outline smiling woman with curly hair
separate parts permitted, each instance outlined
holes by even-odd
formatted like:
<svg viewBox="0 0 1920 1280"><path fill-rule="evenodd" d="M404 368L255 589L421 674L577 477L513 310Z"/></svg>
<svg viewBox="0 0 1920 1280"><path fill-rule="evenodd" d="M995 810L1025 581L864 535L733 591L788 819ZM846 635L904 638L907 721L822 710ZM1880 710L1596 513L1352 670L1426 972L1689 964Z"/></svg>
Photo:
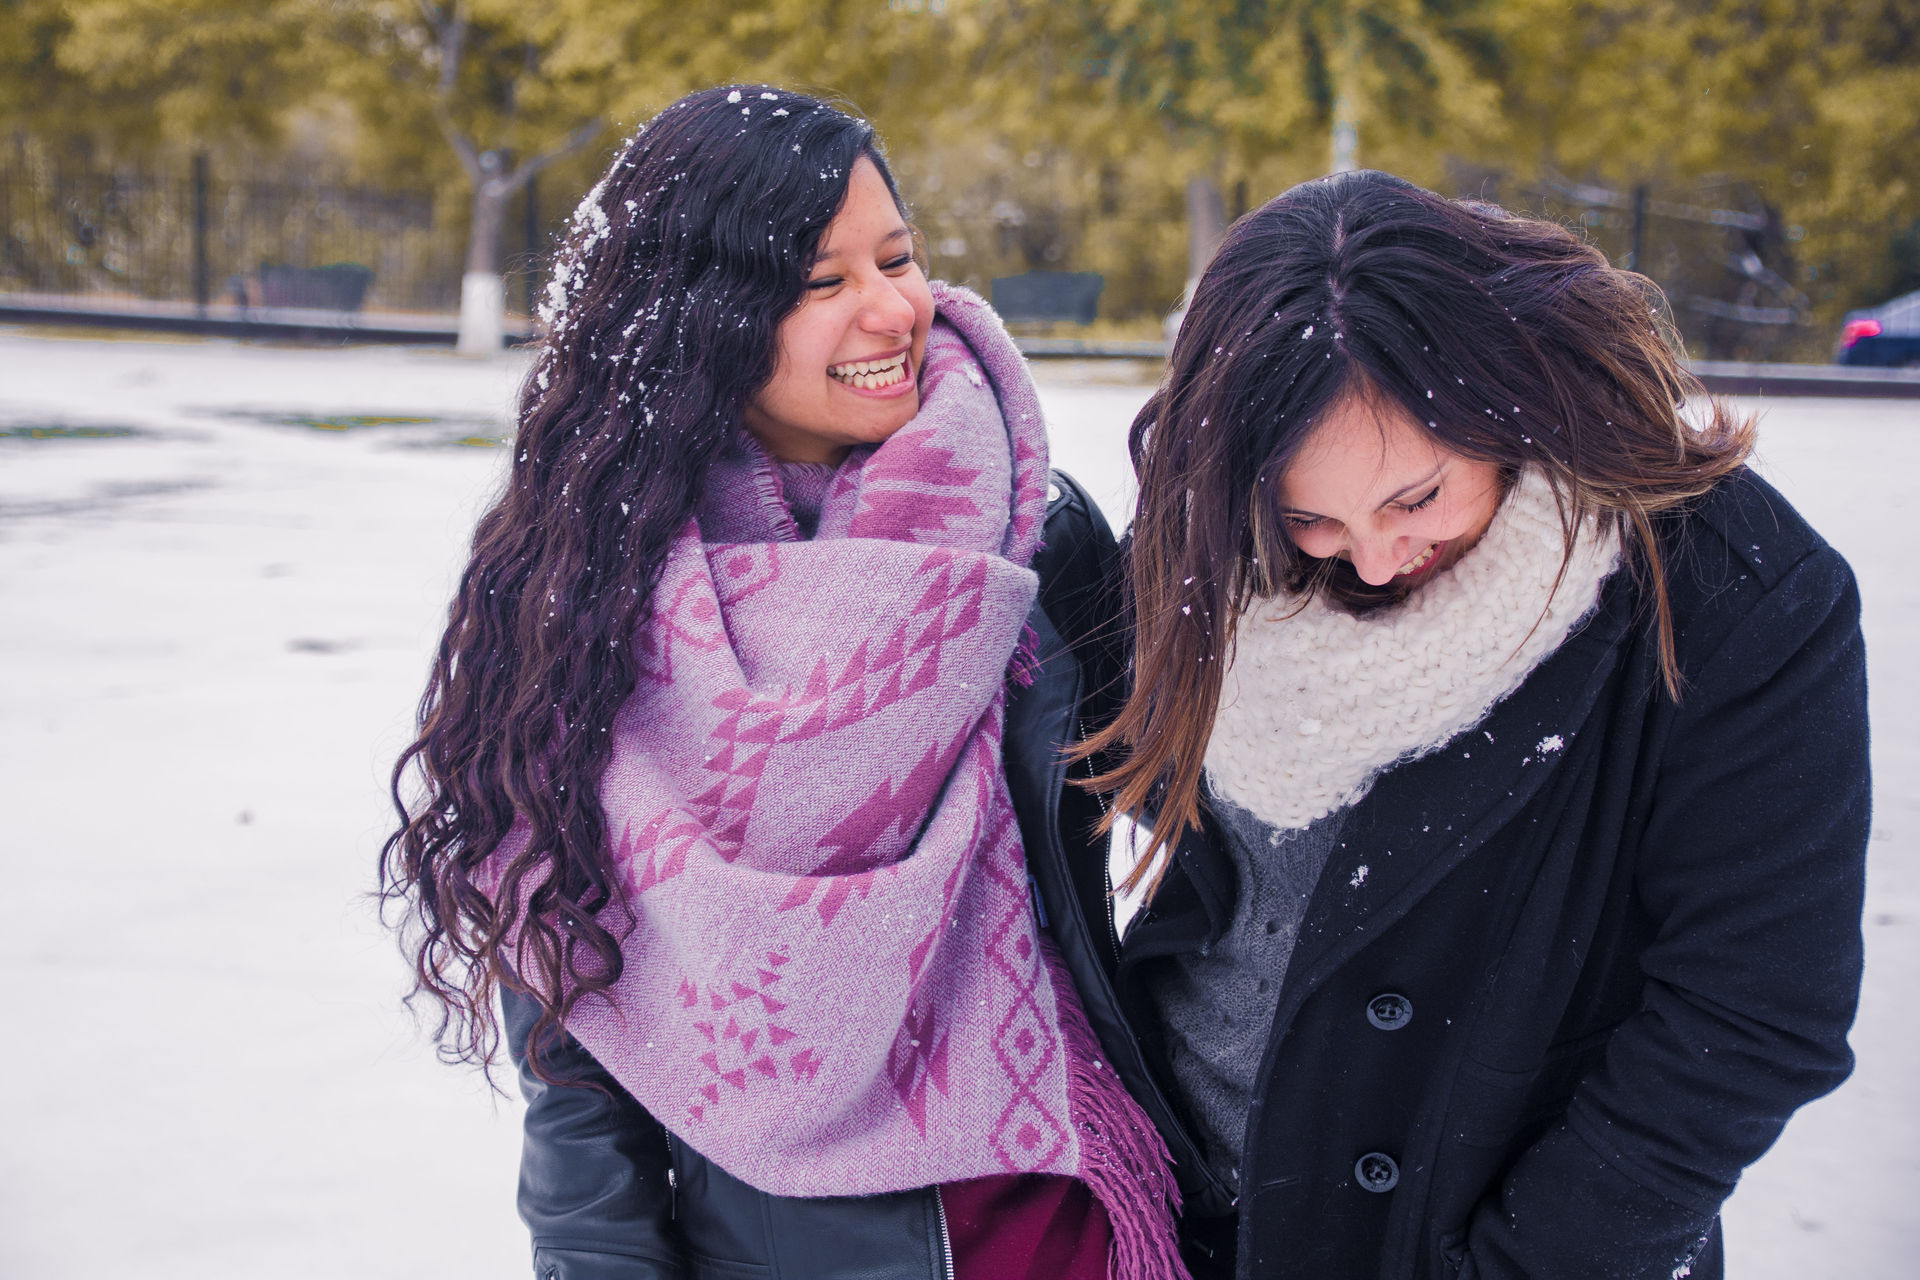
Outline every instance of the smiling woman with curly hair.
<svg viewBox="0 0 1920 1280"><path fill-rule="evenodd" d="M1029 874L1059 878L1067 844L1058 748L1072 737L1077 658L1062 643L1077 582L1097 581L1105 527L1070 480L1048 481L1044 427L1025 364L984 302L924 277L913 231L871 127L823 102L760 84L707 90L670 106L633 138L577 212L550 290L550 334L525 388L506 491L481 519L395 792L402 824L383 851L383 886L405 915L420 988L444 1007L443 1042L455 1057L490 1058L497 994L529 1104L520 1196L541 1277L708 1275L1157 1277L1178 1273L1164 1149L1092 1032L1059 947L1040 931Z"/></svg>

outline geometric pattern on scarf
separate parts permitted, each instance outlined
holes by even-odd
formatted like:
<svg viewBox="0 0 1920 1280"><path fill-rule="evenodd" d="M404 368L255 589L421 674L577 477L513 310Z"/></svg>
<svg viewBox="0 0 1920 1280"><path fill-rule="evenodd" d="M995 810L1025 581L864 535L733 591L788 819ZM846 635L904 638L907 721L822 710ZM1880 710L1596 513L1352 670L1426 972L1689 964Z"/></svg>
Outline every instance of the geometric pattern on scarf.
<svg viewBox="0 0 1920 1280"><path fill-rule="evenodd" d="M1023 857L1000 762L1006 673L1037 586L1028 565L1045 500L1045 444L1037 414L1011 433L982 370L949 323L928 339L919 416L879 447L850 454L828 489L815 539L788 541L775 466L744 434L708 485L698 516L670 550L640 647L642 680L618 717L601 795L636 925L623 942L625 971L609 1002L583 1002L568 1028L646 1107L703 1154L757 1187L789 1195L855 1194L1001 1172L1073 1169L1056 1007L1031 926Z"/></svg>
<svg viewBox="0 0 1920 1280"><path fill-rule="evenodd" d="M1175 1275L1164 1149L1100 1055L1073 992L1041 945L1002 758L1008 674L1038 585L1032 569L1048 491L1045 427L1025 365L992 312L974 294L936 285L937 318L925 352L919 415L880 446L853 450L829 485L814 538L799 541L772 462L745 434L716 469L694 519L671 546L639 648L643 677L618 715L600 794L632 918L619 983L574 1007L567 1029L669 1130L746 1183L779 1195L873 1194L1011 1172L1067 1173L1087 1179L1115 1219L1117 1275Z"/></svg>

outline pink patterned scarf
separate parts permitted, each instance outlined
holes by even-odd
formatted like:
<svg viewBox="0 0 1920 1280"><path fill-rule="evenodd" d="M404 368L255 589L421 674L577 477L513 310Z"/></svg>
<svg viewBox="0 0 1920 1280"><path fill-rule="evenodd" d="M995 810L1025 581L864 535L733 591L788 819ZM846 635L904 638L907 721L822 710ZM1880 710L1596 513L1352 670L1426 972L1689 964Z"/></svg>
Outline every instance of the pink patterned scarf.
<svg viewBox="0 0 1920 1280"><path fill-rule="evenodd" d="M991 310L971 292L936 285L938 316L925 354L920 415L878 448L855 450L829 484L814 538L801 541L770 459L746 441L712 477L698 516L671 550L641 644L643 679L619 715L601 795L634 920L618 985L575 1008L568 1029L646 1108L693 1148L753 1186L779 1195L828 1196L884 1192L1009 1173L1065 1173L1087 1181L1113 1220L1116 1278L1184 1276L1173 1242L1174 1187L1161 1139L1101 1056L1069 980L1036 929L1022 847L1001 760L1007 681L1037 584L1028 564L1039 542L1048 485L1044 421L1024 363Z"/></svg>

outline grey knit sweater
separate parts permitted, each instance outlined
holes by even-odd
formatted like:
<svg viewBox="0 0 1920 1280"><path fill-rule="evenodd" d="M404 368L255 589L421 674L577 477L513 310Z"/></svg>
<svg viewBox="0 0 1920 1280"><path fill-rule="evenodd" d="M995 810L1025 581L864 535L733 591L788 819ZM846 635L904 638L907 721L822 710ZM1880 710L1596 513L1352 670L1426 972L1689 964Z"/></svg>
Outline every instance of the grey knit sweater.
<svg viewBox="0 0 1920 1280"><path fill-rule="evenodd" d="M1285 972L1317 880L1337 842L1348 811L1338 810L1305 827L1281 831L1230 801L1213 796L1211 806L1238 880L1234 914L1224 935L1209 950L1174 957L1171 963L1155 966L1147 980L1171 1062L1175 1089L1199 1132L1207 1160L1218 1176L1237 1192L1239 1167L1253 1082L1261 1064Z"/></svg>

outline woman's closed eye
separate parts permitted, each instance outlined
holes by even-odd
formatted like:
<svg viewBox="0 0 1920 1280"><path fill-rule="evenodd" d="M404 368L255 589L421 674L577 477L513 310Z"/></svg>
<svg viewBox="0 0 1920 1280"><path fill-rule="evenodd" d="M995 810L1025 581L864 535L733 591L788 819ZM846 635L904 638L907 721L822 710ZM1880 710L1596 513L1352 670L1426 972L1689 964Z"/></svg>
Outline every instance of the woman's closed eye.
<svg viewBox="0 0 1920 1280"><path fill-rule="evenodd" d="M1301 531L1311 530L1325 523L1326 517L1311 514L1290 512L1283 515L1284 524L1291 529ZM1399 510L1406 513L1416 512L1435 504L1442 486L1437 484L1423 496L1413 501L1392 504Z"/></svg>
<svg viewBox="0 0 1920 1280"><path fill-rule="evenodd" d="M915 266L915 260L910 252L880 263L879 268L884 274L895 275ZM847 282L844 276L837 275L827 275L810 279L805 287L808 292L826 292Z"/></svg>
<svg viewBox="0 0 1920 1280"><path fill-rule="evenodd" d="M1436 485L1426 495L1413 502L1399 504L1402 510L1410 512L1420 510L1433 504L1437 499L1440 489L1440 485Z"/></svg>

